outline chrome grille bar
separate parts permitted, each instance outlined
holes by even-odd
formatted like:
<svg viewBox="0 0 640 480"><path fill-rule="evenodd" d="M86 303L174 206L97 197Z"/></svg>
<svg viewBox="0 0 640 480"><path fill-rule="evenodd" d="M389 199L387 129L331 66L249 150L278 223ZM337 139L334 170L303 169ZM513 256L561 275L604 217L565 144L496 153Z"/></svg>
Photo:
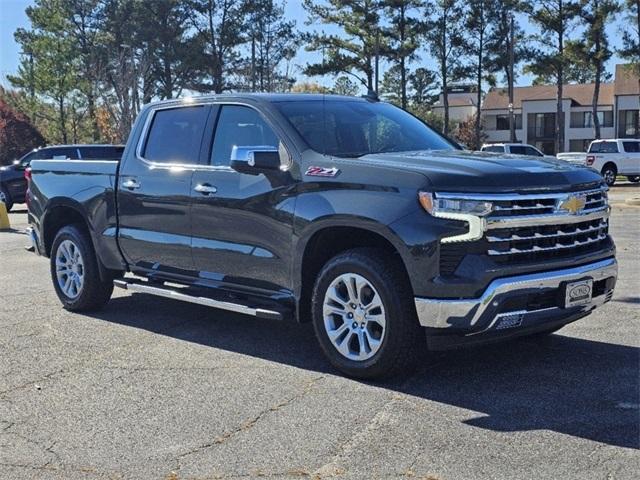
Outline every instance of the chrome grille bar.
<svg viewBox="0 0 640 480"><path fill-rule="evenodd" d="M561 213L534 215L528 215L512 217L504 217L486 218L487 229L499 229L544 226L554 225L571 224L591 221L599 219L607 219L609 216L609 207L606 205L582 214L574 215L567 213Z"/></svg>
<svg viewBox="0 0 640 480"><path fill-rule="evenodd" d="M532 246L532 248L522 249L513 247L509 250L505 251L489 250L488 253L491 256L495 256L519 254L534 253L546 251L569 249L598 242L605 239L607 235L605 234L600 234L595 238L589 238L583 241L575 240L572 244L566 245L557 243L555 246L547 247Z"/></svg>
<svg viewBox="0 0 640 480"><path fill-rule="evenodd" d="M544 234L537 232L534 235L524 236L517 234L513 234L509 237L487 236L487 240L490 242L509 242L513 241L536 240L560 237L564 237L575 236L588 233L597 232L608 227L608 224L606 220L602 220L598 225L582 228L577 227L575 231L571 232L565 232L560 229L558 229L556 233Z"/></svg>

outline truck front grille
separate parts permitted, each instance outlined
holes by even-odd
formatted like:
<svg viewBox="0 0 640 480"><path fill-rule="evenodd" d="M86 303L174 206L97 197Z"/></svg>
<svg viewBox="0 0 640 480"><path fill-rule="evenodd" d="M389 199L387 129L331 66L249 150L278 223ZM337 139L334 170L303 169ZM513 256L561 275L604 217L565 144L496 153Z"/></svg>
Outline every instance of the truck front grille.
<svg viewBox="0 0 640 480"><path fill-rule="evenodd" d="M574 251L587 251L592 247L598 248L602 241L606 239L608 232L608 221L604 219L597 219L573 224L525 227L521 228L492 230L490 234L486 237L489 244L488 251L489 256L514 257L531 256L537 257L554 256L558 251L562 255L569 254Z"/></svg>
<svg viewBox="0 0 640 480"><path fill-rule="evenodd" d="M487 254L499 262L525 262L577 255L600 249L606 241L608 234L608 219L609 211L606 186L597 189L568 193L516 196L500 199L494 202L494 209L487 219L487 230L485 238L487 242Z"/></svg>

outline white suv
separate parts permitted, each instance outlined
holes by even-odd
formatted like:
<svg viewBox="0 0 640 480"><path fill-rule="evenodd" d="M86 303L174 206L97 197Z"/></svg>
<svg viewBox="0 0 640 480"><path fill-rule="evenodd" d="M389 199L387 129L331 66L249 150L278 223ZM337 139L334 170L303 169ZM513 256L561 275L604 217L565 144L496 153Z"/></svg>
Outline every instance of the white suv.
<svg viewBox="0 0 640 480"><path fill-rule="evenodd" d="M627 177L629 181L636 183L640 181L640 139L613 139L609 140L596 140L591 143L586 154L569 153L563 154L558 154L558 158L577 164L587 165L599 171L609 186L614 185L617 175L622 175Z"/></svg>

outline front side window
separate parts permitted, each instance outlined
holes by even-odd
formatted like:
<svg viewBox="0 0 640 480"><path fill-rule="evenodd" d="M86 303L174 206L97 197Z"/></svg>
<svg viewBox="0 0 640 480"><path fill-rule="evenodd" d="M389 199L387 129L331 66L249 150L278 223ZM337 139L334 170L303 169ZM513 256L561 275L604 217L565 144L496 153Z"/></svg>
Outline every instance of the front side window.
<svg viewBox="0 0 640 480"><path fill-rule="evenodd" d="M194 164L198 162L201 141L209 109L204 106L193 106L189 107L180 107L171 109L157 110L154 114L142 154L145 159L153 162L175 164Z"/></svg>
<svg viewBox="0 0 640 480"><path fill-rule="evenodd" d="M528 146L526 147L525 148L525 155L532 156L543 156L543 154L536 149L533 148L529 146Z"/></svg>
<svg viewBox="0 0 640 480"><path fill-rule="evenodd" d="M510 153L512 154L523 155L527 155L527 151L525 147L523 146L515 146L515 145L510 147Z"/></svg>
<svg viewBox="0 0 640 480"><path fill-rule="evenodd" d="M338 157L354 158L370 154L426 150L455 150L455 146L418 119L398 108L385 103L372 103L361 101L329 100L284 101L275 103L276 107L311 148L317 152Z"/></svg>
<svg viewBox="0 0 640 480"><path fill-rule="evenodd" d="M256 110L246 106L232 105L223 105L219 114L213 143L211 151L211 165L218 166L229 166L231 158L231 154L234 146L243 147L270 147L281 151L280 144L277 136Z"/></svg>

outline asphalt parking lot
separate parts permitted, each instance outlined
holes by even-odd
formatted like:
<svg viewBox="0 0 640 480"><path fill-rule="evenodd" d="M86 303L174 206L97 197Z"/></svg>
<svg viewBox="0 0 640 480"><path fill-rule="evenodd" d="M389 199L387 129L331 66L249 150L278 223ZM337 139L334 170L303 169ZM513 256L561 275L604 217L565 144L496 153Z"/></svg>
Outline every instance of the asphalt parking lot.
<svg viewBox="0 0 640 480"><path fill-rule="evenodd" d="M591 315L544 339L524 339L500 345L434 355L413 375L383 384L365 383L342 378L326 365L309 326L249 318L151 296L118 291L104 311L86 316L63 311L51 286L47 260L25 251L26 210L21 205L10 215L13 231L0 232L0 479L205 479L259 477L274 478L543 479L635 479L640 471L640 208L624 205L625 197L640 194L640 187L624 183L610 192L613 203L612 232L619 248L620 276L613 301Z"/></svg>

